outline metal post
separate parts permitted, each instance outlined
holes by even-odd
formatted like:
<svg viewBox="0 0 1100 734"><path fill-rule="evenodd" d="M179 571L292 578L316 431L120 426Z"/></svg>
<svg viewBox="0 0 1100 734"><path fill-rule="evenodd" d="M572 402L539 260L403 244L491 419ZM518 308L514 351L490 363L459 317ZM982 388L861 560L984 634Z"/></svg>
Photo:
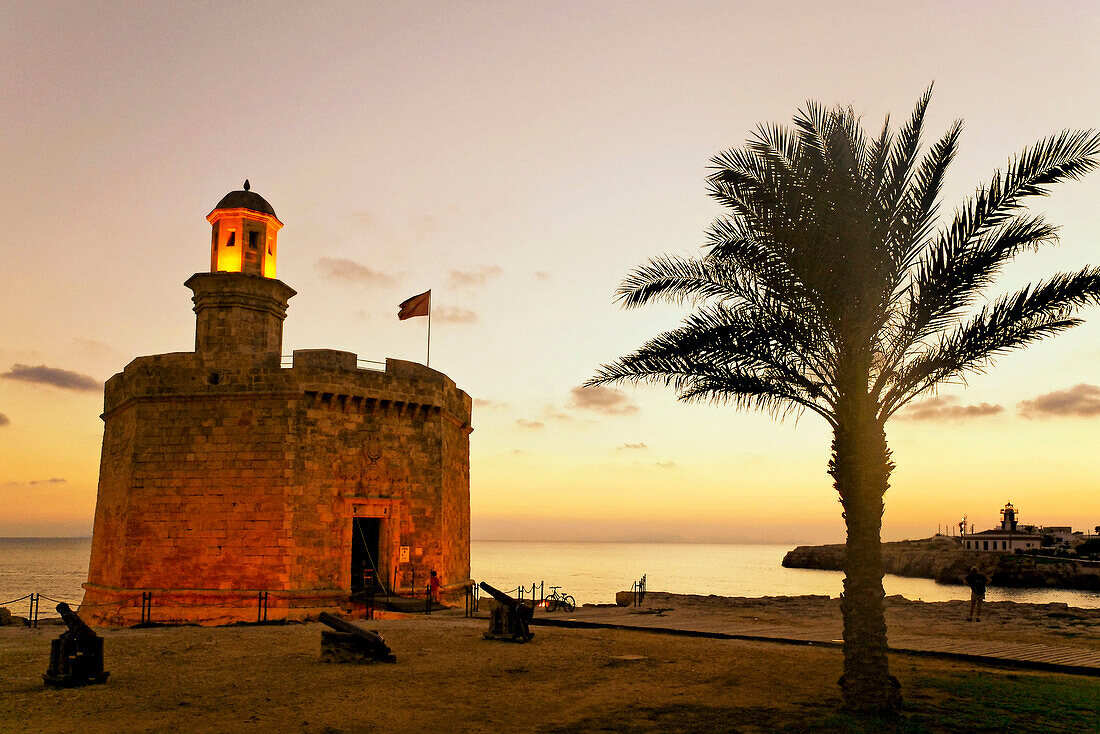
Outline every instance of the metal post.
<svg viewBox="0 0 1100 734"><path fill-rule="evenodd" d="M36 593L32 592L29 599L29 605L28 616L32 627L37 627L36 603L37 595Z"/></svg>
<svg viewBox="0 0 1100 734"><path fill-rule="evenodd" d="M432 609L432 600L431 585L429 584L426 588L426 613L430 616Z"/></svg>

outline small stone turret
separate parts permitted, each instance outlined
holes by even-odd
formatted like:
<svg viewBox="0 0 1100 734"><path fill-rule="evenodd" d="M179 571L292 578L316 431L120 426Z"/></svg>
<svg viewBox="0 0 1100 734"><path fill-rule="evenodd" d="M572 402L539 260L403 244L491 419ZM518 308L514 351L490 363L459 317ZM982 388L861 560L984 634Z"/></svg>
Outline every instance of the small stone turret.
<svg viewBox="0 0 1100 734"><path fill-rule="evenodd" d="M284 226L277 217L273 208L263 197L250 190L250 183L246 179L242 190L231 191L223 197L207 217L212 227L211 272L237 272L258 275L268 278L276 278L277 233Z"/></svg>
<svg viewBox="0 0 1100 734"><path fill-rule="evenodd" d="M243 189L226 194L207 217L212 226L211 273L196 273L184 284L194 292L194 309L197 315L196 352L208 359L217 361L224 358L262 360L278 359L282 349L282 327L289 299L296 293L293 289L275 278L277 233L282 226L270 204L261 196L250 190L250 184L246 179Z"/></svg>

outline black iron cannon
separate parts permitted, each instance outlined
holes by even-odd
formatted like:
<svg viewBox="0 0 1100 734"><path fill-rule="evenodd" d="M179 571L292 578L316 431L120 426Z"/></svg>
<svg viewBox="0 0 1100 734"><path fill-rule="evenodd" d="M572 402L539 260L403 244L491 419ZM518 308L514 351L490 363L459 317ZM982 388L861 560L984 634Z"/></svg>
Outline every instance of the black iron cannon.
<svg viewBox="0 0 1100 734"><path fill-rule="evenodd" d="M336 631L323 630L321 643L322 659L331 662L396 662L396 657L377 631L369 631L347 621L323 611L318 617L319 621Z"/></svg>
<svg viewBox="0 0 1100 734"><path fill-rule="evenodd" d="M481 581L479 587L489 593L498 603L498 606L490 612L490 622L489 629L483 636L487 639L494 639L519 642L525 642L531 639L534 635L529 629L529 623L533 615L533 608L486 583Z"/></svg>
<svg viewBox="0 0 1100 734"><path fill-rule="evenodd" d="M52 641L49 667L43 678L47 685L58 687L71 687L102 683L108 678L109 674L103 670L103 652L104 642L67 604L62 602L55 607L68 629Z"/></svg>

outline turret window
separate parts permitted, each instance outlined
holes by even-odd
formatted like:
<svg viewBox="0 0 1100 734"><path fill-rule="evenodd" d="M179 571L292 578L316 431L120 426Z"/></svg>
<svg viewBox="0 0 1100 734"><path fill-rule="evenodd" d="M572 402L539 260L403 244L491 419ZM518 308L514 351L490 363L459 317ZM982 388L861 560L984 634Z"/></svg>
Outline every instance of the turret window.
<svg viewBox="0 0 1100 734"><path fill-rule="evenodd" d="M228 240L227 238L226 247L233 247L235 244L235 230L230 230Z"/></svg>
<svg viewBox="0 0 1100 734"><path fill-rule="evenodd" d="M259 236L259 232L255 231L249 231L248 234L248 243L249 249L254 250L258 249Z"/></svg>

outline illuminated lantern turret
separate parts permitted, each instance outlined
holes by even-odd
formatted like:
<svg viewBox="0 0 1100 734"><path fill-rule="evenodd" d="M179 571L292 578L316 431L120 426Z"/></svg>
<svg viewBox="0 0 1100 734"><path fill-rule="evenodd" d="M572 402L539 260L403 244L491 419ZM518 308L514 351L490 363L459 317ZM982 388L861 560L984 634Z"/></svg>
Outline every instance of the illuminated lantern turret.
<svg viewBox="0 0 1100 734"><path fill-rule="evenodd" d="M219 362L279 362L282 344L282 327L289 299L296 292L276 277L277 233L283 226L268 201L251 190L247 179L242 189L226 194L207 217L212 226L211 272L194 274L184 285L193 290L196 316L196 351L206 358Z"/></svg>
<svg viewBox="0 0 1100 734"><path fill-rule="evenodd" d="M276 278L277 233L283 225L276 215L273 208L262 196L250 191L250 184L246 179L242 190L232 191L222 198L206 219L212 224L211 272L241 272L271 278Z"/></svg>

